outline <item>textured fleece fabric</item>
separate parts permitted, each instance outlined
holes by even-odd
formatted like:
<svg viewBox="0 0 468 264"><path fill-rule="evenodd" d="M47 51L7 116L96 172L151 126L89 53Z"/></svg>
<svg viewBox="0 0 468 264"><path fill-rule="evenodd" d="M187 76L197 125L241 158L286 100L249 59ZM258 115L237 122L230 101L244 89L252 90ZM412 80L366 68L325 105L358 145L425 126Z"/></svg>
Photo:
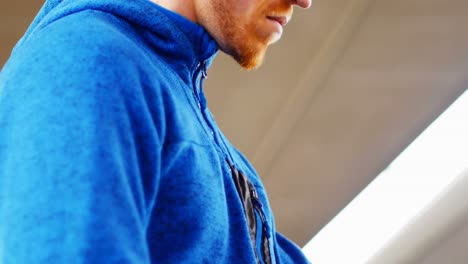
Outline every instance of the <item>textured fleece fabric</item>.
<svg viewBox="0 0 468 264"><path fill-rule="evenodd" d="M254 249L251 244L242 205L232 179L227 159L248 176L259 192L273 235L273 246L276 263L308 263L300 249L274 230L274 222L264 190L257 174L248 162L223 136L210 114L201 88L203 72L217 52L217 45L203 28L146 0L48 0L15 48L0 75L0 263L40 263L255 263Z"/></svg>

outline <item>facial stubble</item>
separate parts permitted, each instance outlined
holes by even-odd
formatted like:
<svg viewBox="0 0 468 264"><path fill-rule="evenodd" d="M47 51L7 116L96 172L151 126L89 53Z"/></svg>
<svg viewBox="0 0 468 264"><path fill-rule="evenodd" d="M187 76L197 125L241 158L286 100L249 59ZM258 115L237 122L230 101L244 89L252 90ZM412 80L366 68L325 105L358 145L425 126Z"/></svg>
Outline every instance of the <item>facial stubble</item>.
<svg viewBox="0 0 468 264"><path fill-rule="evenodd" d="M234 1L216 0L210 0L203 10L199 10L203 13L202 21L204 25L217 42L220 49L227 54L234 58L242 68L250 70L259 67L263 62L268 45L268 40L260 38L257 34L257 26L252 19L251 22L244 24L238 23L245 20L236 17L232 11L234 7Z"/></svg>

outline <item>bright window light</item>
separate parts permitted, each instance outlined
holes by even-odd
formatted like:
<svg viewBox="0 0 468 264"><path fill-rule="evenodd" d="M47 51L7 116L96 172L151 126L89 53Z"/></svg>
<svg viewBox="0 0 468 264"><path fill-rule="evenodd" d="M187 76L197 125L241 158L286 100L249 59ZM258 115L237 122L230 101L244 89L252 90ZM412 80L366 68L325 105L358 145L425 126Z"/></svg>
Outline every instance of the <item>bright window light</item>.
<svg viewBox="0 0 468 264"><path fill-rule="evenodd" d="M340 263L357 264L363 264L371 257L402 228L423 209L468 166L468 92L465 92L407 148L367 187L345 208L312 239L303 249L306 255L313 264L336 264Z"/></svg>

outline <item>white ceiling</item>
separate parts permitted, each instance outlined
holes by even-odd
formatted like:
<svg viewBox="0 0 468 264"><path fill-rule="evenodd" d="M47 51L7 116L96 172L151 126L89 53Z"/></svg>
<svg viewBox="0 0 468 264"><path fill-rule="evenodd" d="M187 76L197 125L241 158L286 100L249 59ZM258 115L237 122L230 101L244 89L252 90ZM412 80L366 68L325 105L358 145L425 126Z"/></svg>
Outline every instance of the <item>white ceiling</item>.
<svg viewBox="0 0 468 264"><path fill-rule="evenodd" d="M466 245L468 241L468 199L466 191L468 186L468 167L458 175L447 175L450 177L455 177L454 182L450 184L431 201L429 206L424 208L387 242L381 249L374 253L366 264L435 264L439 263L456 264L466 264L468 259L468 253L466 250Z"/></svg>
<svg viewBox="0 0 468 264"><path fill-rule="evenodd" d="M287 25L282 40L271 47L264 66L253 72L242 71L228 56L220 55L209 72L209 77L205 85L210 107L224 132L254 163L266 186L275 215L277 228L302 246L315 234L382 170L439 114L468 87L468 29L468 0L314 0L311 10L296 10L293 20ZM0 65L6 59L8 51L24 30L41 4L31 0L3 1L0 5L0 30L2 37L0 48Z"/></svg>

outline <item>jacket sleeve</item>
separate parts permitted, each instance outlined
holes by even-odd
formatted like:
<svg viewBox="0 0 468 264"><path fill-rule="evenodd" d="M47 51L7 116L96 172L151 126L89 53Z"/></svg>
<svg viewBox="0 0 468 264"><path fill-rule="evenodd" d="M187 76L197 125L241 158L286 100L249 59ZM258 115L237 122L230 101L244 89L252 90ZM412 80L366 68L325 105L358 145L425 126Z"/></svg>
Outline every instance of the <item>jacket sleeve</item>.
<svg viewBox="0 0 468 264"><path fill-rule="evenodd" d="M36 36L17 50L0 75L0 263L149 263L149 254L146 244L145 229L149 216L149 211L158 187L158 181L161 143L156 129L151 127L153 118L146 104L137 71L129 61L129 55L114 42L113 46L107 48L105 43L85 40L80 35L64 32L53 24L46 28L50 33Z"/></svg>
<svg viewBox="0 0 468 264"><path fill-rule="evenodd" d="M277 258L279 263L284 264L311 264L306 258L304 254L300 248L295 244L280 233L276 231L276 235L275 239L277 244Z"/></svg>

